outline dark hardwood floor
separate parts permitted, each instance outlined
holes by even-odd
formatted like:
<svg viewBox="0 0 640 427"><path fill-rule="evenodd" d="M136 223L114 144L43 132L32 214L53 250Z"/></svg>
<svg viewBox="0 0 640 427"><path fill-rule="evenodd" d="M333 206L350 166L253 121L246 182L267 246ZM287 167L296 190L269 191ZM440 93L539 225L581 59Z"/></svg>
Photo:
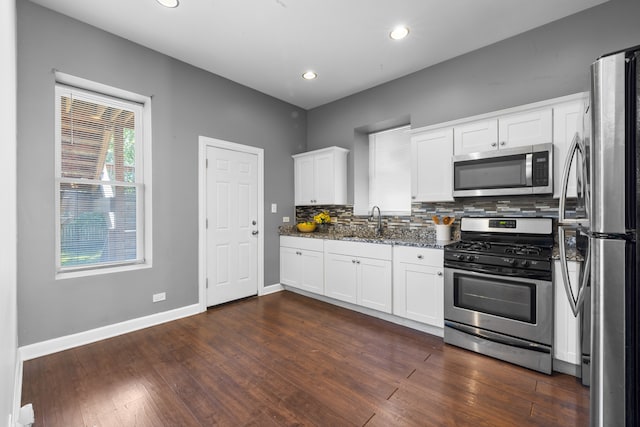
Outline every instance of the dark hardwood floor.
<svg viewBox="0 0 640 427"><path fill-rule="evenodd" d="M22 398L23 404L33 403L37 426L183 426L244 425L267 426L298 425L338 426L584 426L588 424L589 392L574 377L558 374L548 376L447 345L439 338L288 292L245 300L210 309L205 313L25 362Z"/></svg>

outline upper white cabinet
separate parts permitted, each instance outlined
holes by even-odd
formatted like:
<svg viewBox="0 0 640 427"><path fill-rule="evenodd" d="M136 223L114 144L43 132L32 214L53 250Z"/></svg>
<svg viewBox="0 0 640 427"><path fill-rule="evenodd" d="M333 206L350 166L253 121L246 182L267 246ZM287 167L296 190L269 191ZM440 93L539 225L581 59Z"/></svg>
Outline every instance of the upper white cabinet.
<svg viewBox="0 0 640 427"><path fill-rule="evenodd" d="M325 204L342 205L347 203L347 160L348 150L338 147L329 147L329 148L293 155L295 179L295 205L316 205Z"/></svg>
<svg viewBox="0 0 640 427"><path fill-rule="evenodd" d="M395 246L393 250L393 314L416 321L441 328L444 326L444 300L443 249L418 248L401 246Z"/></svg>
<svg viewBox="0 0 640 427"><path fill-rule="evenodd" d="M575 365L581 364L580 332L580 315L576 318L572 313L564 287L559 263L561 261L555 261L554 266L555 308L554 354L554 358ZM576 294L581 264L577 262L568 262L568 270L569 276L574 293Z"/></svg>
<svg viewBox="0 0 640 427"><path fill-rule="evenodd" d="M553 132L552 108L545 108L507 114L492 118L458 125L454 127L454 151L456 155L511 148L528 145L547 143L552 143Z"/></svg>
<svg viewBox="0 0 640 427"><path fill-rule="evenodd" d="M554 190L553 194L556 199L560 197L562 182L562 175L564 168L567 155L572 141L576 133L582 138L583 128L582 124L587 102L586 98L568 102L554 106L553 111L553 118L554 124L553 128L554 158ZM576 162L581 162L582 158L578 154L571 167L567 190L567 197L577 197L576 177L578 169Z"/></svg>
<svg viewBox="0 0 640 427"><path fill-rule="evenodd" d="M456 155L477 152L493 150L497 149L498 145L498 126L497 119L490 119L458 125L454 129L454 135L455 147L454 151Z"/></svg>
<svg viewBox="0 0 640 427"><path fill-rule="evenodd" d="M388 313L392 312L392 245L387 245L327 240L324 247L325 267L325 295L340 300Z"/></svg>
<svg viewBox="0 0 640 427"><path fill-rule="evenodd" d="M452 190L452 167L453 143L453 128L449 127L415 134L411 138L411 173L412 201L434 202L439 201L453 201Z"/></svg>

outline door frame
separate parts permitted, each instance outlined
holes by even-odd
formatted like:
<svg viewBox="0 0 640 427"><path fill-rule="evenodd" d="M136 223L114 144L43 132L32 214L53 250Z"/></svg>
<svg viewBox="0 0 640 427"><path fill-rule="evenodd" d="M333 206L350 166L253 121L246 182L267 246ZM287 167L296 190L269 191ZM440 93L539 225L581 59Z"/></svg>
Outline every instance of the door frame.
<svg viewBox="0 0 640 427"><path fill-rule="evenodd" d="M199 136L198 171L198 195L199 199L198 238L199 251L198 260L198 275L199 281L198 302L201 312L207 311L207 289L206 285L207 273L206 206L207 187L206 172L206 151L207 147L226 149L244 153L257 155L257 190L258 194L257 207L257 228L258 232L257 263L257 291L259 296L264 294L264 149L213 138L203 136Z"/></svg>

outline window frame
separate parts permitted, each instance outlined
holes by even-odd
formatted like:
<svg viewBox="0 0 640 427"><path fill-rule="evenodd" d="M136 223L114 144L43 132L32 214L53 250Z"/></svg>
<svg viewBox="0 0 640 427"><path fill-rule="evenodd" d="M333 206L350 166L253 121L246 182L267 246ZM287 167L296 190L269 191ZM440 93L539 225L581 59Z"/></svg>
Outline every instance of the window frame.
<svg viewBox="0 0 640 427"><path fill-rule="evenodd" d="M81 277L142 269L152 267L152 219L151 208L152 204L151 177L151 97L145 96L55 71L55 127L54 191L55 195L55 280L61 279ZM99 184L105 182L62 177L62 138L60 97L69 94L97 103L104 102L110 105L120 105L128 109L136 110L135 124L136 140L135 150L136 162L135 183L118 183L118 186L130 186L138 188L140 197L136 197L136 248L137 260L68 267L62 267L61 262L60 196L61 184L69 182Z"/></svg>

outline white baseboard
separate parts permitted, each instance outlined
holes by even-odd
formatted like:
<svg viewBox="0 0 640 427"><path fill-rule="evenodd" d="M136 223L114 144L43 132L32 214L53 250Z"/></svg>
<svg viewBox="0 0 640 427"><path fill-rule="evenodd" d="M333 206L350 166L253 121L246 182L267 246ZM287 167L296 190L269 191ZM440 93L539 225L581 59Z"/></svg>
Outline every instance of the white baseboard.
<svg viewBox="0 0 640 427"><path fill-rule="evenodd" d="M276 283L276 284L271 285L263 287L263 288L259 295L262 296L278 292L279 292L285 289L283 287L280 283Z"/></svg>
<svg viewBox="0 0 640 427"><path fill-rule="evenodd" d="M199 303L191 305L122 322L74 334L20 347L18 357L21 362L98 341L164 323L200 313L201 311Z"/></svg>

